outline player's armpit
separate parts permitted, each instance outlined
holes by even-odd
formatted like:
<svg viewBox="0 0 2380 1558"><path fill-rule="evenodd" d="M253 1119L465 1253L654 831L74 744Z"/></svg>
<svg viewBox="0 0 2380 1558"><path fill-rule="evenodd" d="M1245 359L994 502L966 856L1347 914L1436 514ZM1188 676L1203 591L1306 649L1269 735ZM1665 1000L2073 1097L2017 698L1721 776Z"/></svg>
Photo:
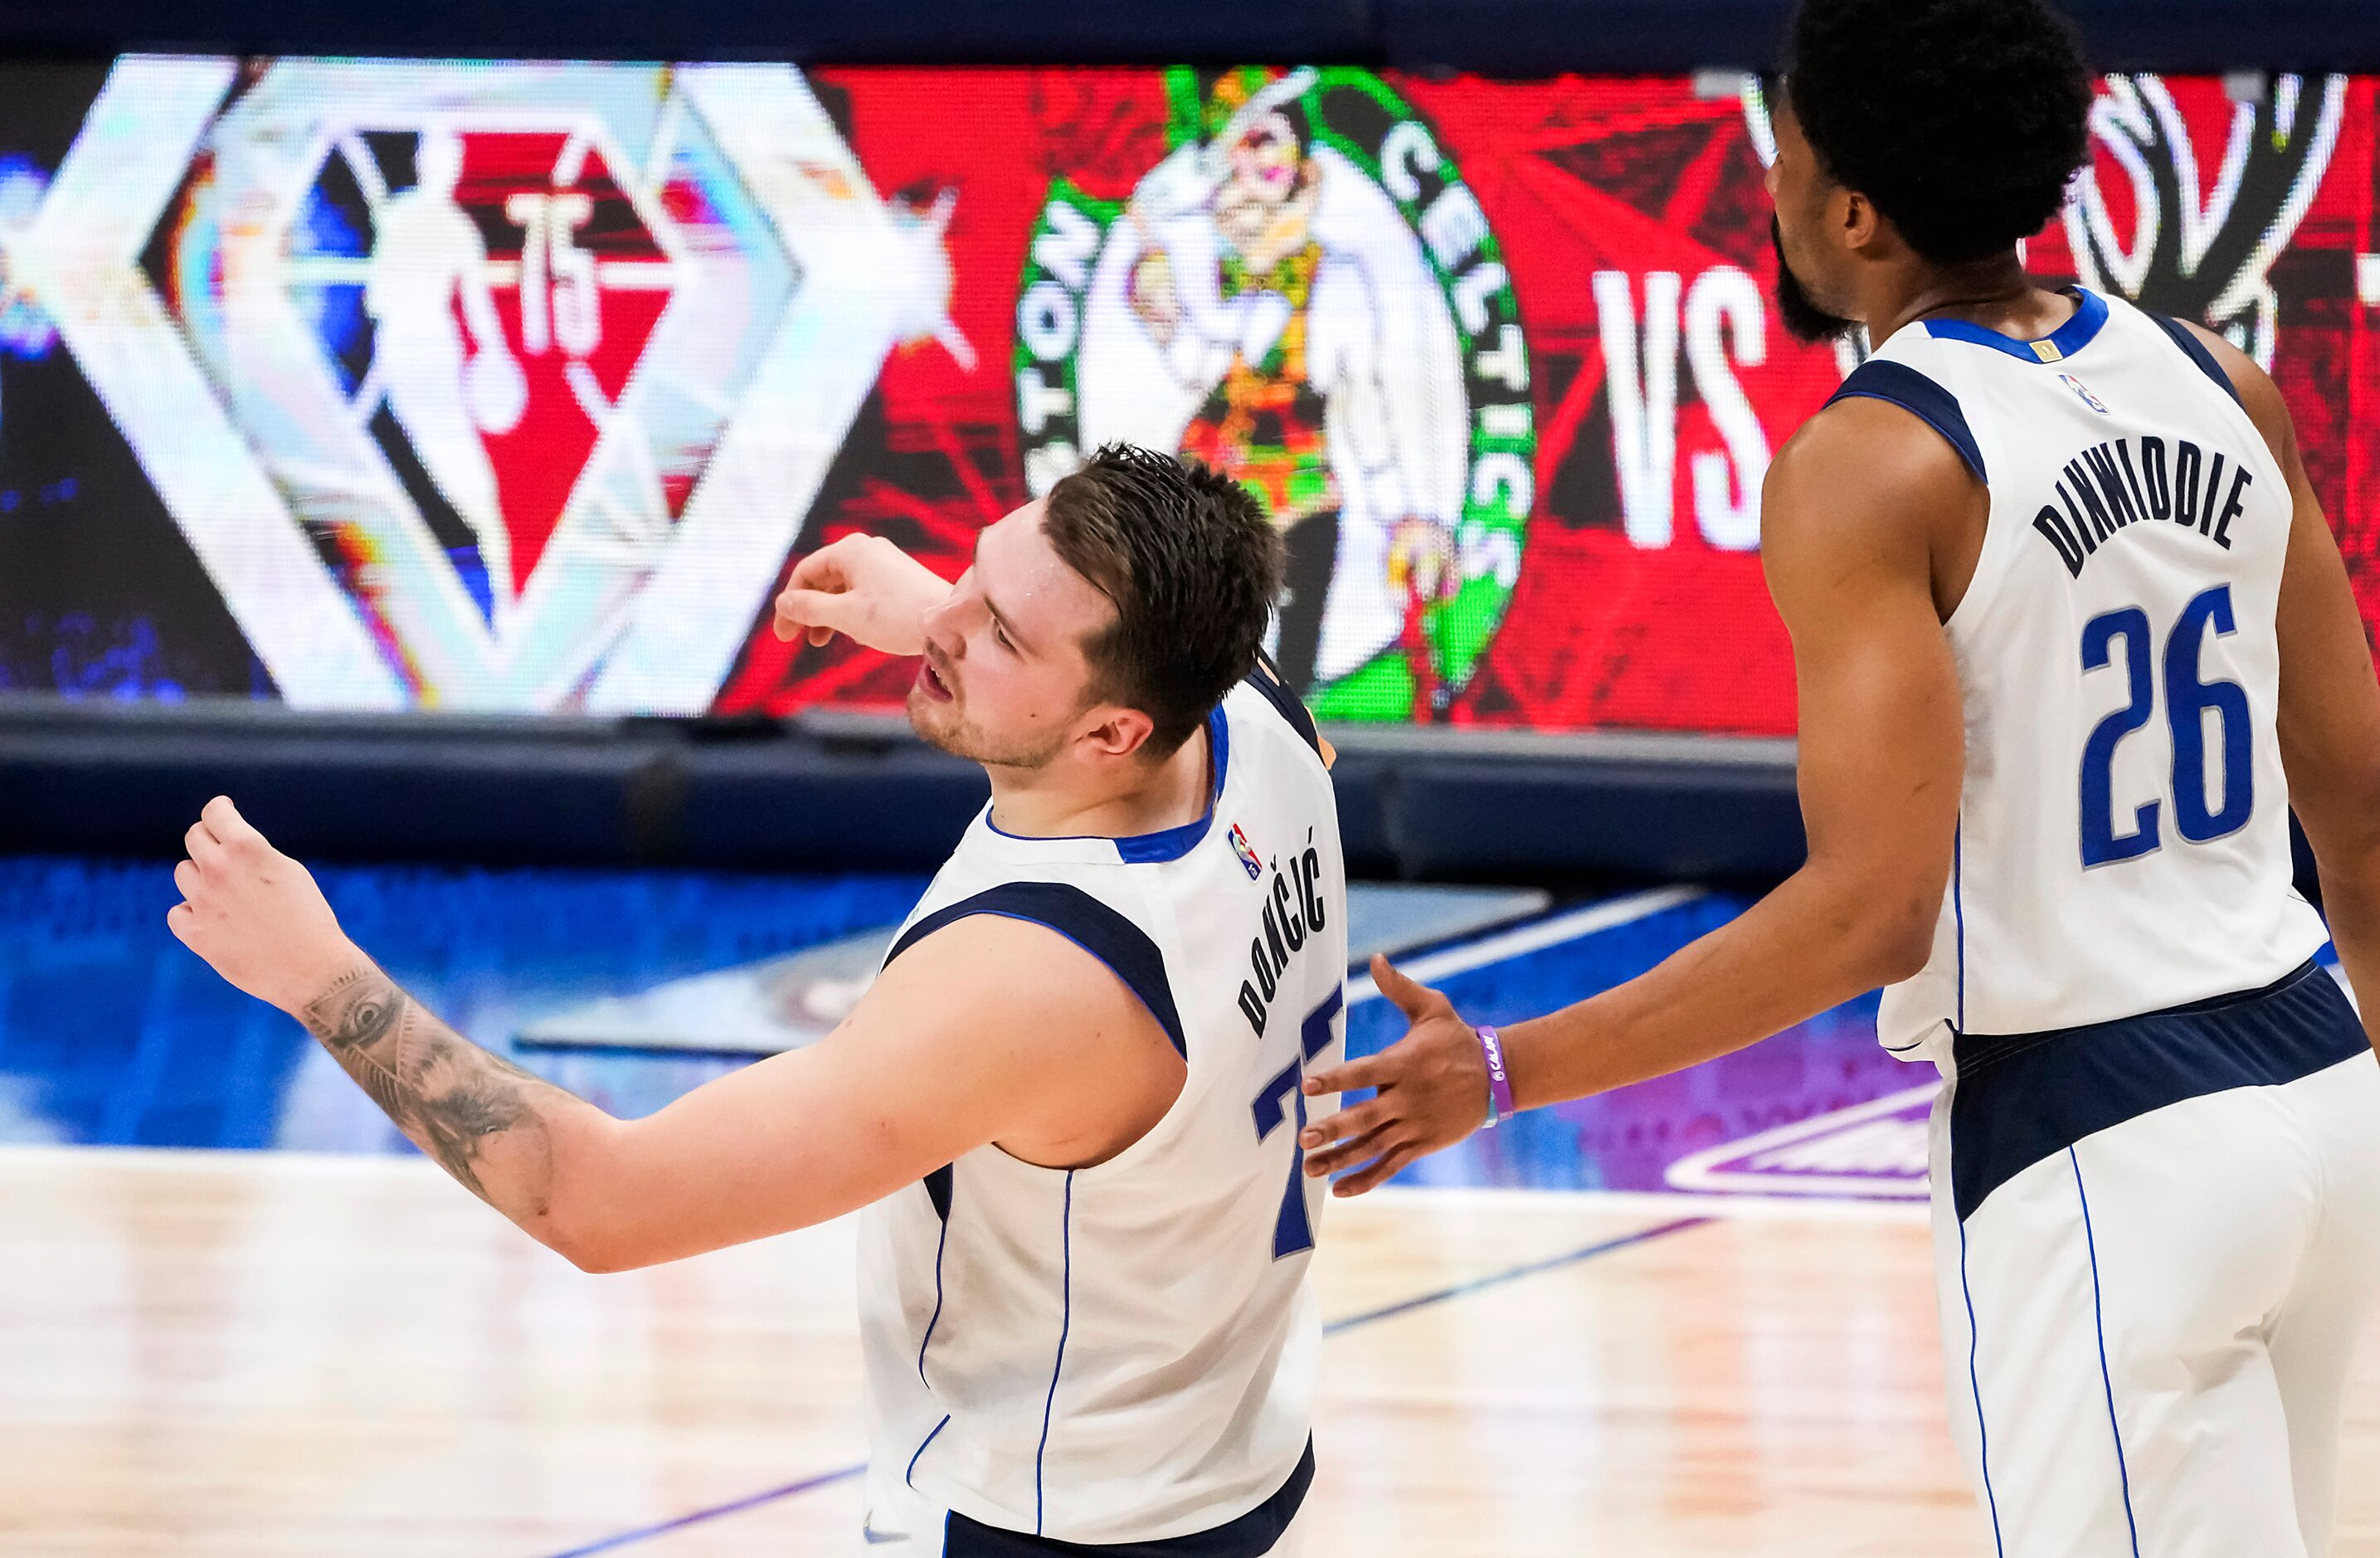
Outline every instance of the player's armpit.
<svg viewBox="0 0 2380 1558"><path fill-rule="evenodd" d="M1925 961L1949 870L1963 770L1963 714L1957 670L1942 624L1962 592L1989 500L1950 444L1900 407L1855 398L1828 408L1780 453L1764 496L1763 563L1773 598L1793 640L1799 714L1799 792L1810 852L1801 882L1828 889L1847 951L1869 960L1871 983L1907 976ZM1946 583L1944 556L1965 559Z"/></svg>
<svg viewBox="0 0 2380 1558"><path fill-rule="evenodd" d="M580 1263L601 1270L649 1265L823 1222L876 1200L990 1142L1031 1162L1069 1168L1105 1160L1163 1116L1182 1085L1183 1062L1147 1009L1104 963L1053 931L1035 923L980 914L939 929L897 956L849 1017L819 1045L771 1058L707 1085L622 1131L611 1147L598 1225L577 1227Z"/></svg>

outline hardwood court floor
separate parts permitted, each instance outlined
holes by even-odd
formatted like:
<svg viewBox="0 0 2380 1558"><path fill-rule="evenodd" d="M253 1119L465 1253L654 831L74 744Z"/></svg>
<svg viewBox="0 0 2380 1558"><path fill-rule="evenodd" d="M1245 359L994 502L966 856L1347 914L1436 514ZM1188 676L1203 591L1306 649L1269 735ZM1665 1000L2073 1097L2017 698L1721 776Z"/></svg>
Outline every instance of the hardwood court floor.
<svg viewBox="0 0 2380 1558"><path fill-rule="evenodd" d="M0 1150L0 1552L18 1557L545 1558L594 1547L662 1558L856 1552L858 1429L849 1232L839 1225L645 1272L587 1278L541 1250L418 1161L252 1153L154 1153ZM1316 1555L1980 1555L1988 1549L1943 1429L1922 1222L1857 1210L1681 1222L1675 1204L1560 1195L1420 1192L1333 1206L1318 1271L1326 1314L1342 1322L1327 1344ZM2339 1555L2380 1553L2380 1348L2366 1348L2353 1395ZM809 1488L614 1546L608 1539L804 1481ZM1599 1255L1562 1260L1603 1241L1668 1228ZM1376 1312L1477 1282L1455 1296Z"/></svg>

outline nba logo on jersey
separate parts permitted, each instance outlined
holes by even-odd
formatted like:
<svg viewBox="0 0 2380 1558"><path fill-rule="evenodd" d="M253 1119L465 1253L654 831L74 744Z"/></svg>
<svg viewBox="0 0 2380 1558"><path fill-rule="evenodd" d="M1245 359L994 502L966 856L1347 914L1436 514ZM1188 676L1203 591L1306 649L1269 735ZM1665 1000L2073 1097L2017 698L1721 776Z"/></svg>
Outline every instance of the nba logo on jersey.
<svg viewBox="0 0 2380 1558"><path fill-rule="evenodd" d="M2103 415L2108 414L2108 407L2071 373L2059 373L2058 379L2091 408Z"/></svg>
<svg viewBox="0 0 2380 1558"><path fill-rule="evenodd" d="M1240 826L1235 824L1229 830L1229 840L1241 864L1252 882L1260 880L1262 873L1261 862Z"/></svg>

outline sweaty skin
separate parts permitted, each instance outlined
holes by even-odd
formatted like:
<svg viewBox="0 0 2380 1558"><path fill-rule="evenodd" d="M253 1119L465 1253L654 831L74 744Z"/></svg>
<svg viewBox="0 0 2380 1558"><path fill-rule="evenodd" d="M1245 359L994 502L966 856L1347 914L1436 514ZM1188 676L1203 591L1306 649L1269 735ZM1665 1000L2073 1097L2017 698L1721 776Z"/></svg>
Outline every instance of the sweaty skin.
<svg viewBox="0 0 2380 1558"><path fill-rule="evenodd" d="M1172 1106L1186 1076L1183 1060L1138 998L1100 961L1049 928L999 917L967 917L931 933L885 970L845 1021L818 1045L767 1059L706 1085L643 1120L623 1121L471 1043L408 994L346 936L311 876L217 797L188 834L169 929L235 986L297 1016L412 1141L475 1195L587 1271L644 1266L822 1222L871 1202L986 1144L1050 1168L1097 1164L1140 1138ZM934 653L943 684L933 708L952 729L1052 753L1030 773L987 761L1002 824L1026 833L1142 833L1191 821L1203 809L1208 784L1204 734L1161 760L1145 757L1146 713L1087 700L1083 636L1105 625L1113 607L1077 575L1053 576L1036 506L988 529L977 566L953 588L887 547L856 570L820 569L796 578L836 600L826 615L780 603L787 636L820 627L856 631L868 642Z"/></svg>
<svg viewBox="0 0 2380 1558"><path fill-rule="evenodd" d="M1642 977L1548 1016L1502 1029L1509 1077L1519 1108L1584 1097L1730 1053L1924 966L1949 869L1964 761L1961 692L1943 626L1972 578L1988 511L1987 492L1941 437L1901 408L1864 397L1829 405L1795 433L1770 468L1763 491L1763 559L1771 594L1792 639L1800 708L1799 792L1810 846L1806 864L1736 920L1690 944ZM2292 799L2318 858L2332 933L2369 1030L2380 1044L2380 683L2337 544L2304 477L2289 416L2273 383L2243 353L2206 335L2291 483L2296 507L2279 600L2280 740ZM1866 322L1877 341L1922 316L1944 312L2023 339L2050 334L2072 313L2071 299L2031 286L2014 251L1955 270L1931 265L1911 251L1863 196L1822 179L1790 110L1777 116L1779 157L1770 173L1783 253L1828 312ZM1309 1175L1348 1172L1333 1193L1355 1196L1483 1125L1489 1093L1478 1040L1448 1001L1374 959L1375 980L1409 1018L1409 1035L1383 1053L1308 1077L1308 1094L1379 1089L1304 1131Z"/></svg>

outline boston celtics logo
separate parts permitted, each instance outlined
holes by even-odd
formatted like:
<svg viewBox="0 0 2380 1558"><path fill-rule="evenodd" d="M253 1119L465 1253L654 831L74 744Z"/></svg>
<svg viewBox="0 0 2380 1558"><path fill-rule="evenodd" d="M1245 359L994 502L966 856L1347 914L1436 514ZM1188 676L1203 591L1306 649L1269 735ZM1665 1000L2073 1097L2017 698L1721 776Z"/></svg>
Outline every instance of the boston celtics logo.
<svg viewBox="0 0 2380 1558"><path fill-rule="evenodd" d="M1121 201L1099 199L1062 176L1053 182L1031 244L1019 298L1015 368L1028 484L1044 493L1098 444L1119 439L1193 455L1241 481L1282 530L1290 561L1273 650L1284 674L1325 718L1429 720L1442 716L1492 639L1516 582L1534 490L1535 435L1528 360L1510 279L1479 203L1428 126L1390 88L1366 70L1168 72L1170 152Z"/></svg>

